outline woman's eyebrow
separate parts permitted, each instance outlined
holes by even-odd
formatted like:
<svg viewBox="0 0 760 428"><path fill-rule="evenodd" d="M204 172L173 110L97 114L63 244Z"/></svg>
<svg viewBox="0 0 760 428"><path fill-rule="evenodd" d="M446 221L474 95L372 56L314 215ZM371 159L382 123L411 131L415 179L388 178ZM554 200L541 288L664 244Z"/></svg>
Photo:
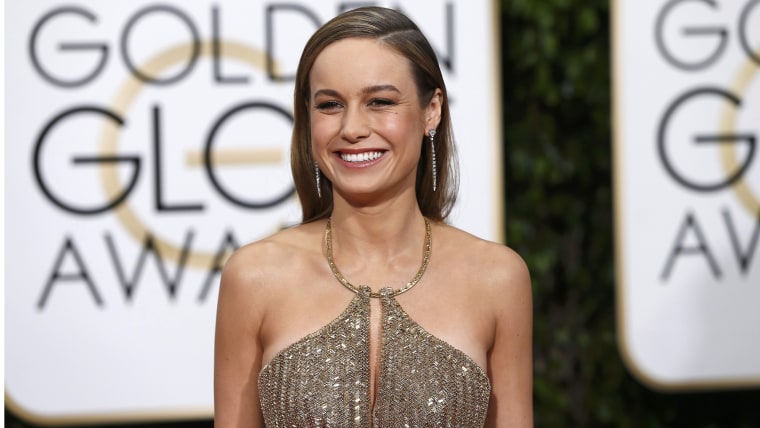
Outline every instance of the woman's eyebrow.
<svg viewBox="0 0 760 428"><path fill-rule="evenodd" d="M393 85L389 84L384 84L380 85L375 85L364 88L362 91L365 94L369 94L384 91L391 91L401 93L399 89Z"/></svg>
<svg viewBox="0 0 760 428"><path fill-rule="evenodd" d="M361 92L365 95L383 91L390 91L398 93L402 92L395 86L391 84L382 84L380 85L375 85L363 88ZM339 92L333 89L320 89L314 92L313 99L321 95L332 97L338 97L340 96Z"/></svg>
<svg viewBox="0 0 760 428"><path fill-rule="evenodd" d="M316 91L315 91L313 95L313 99L321 95L323 95L331 97L338 97L339 95L340 94L336 91L332 89L320 89Z"/></svg>

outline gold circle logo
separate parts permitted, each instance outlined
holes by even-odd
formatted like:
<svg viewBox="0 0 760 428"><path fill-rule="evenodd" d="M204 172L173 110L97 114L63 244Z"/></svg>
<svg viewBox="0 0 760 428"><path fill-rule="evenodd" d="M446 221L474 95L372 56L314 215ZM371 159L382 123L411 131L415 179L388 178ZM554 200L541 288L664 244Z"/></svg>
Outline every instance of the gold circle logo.
<svg viewBox="0 0 760 428"><path fill-rule="evenodd" d="M752 58L747 58L746 62L739 70L735 77L731 88L733 93L742 94L746 94L751 83L754 78L759 75L760 65L754 62ZM760 213L760 202L757 196L752 191L744 177L741 177L731 186L742 205L750 214L753 217ZM739 164L737 160L736 149L735 144L723 144L720 149L721 162L725 171L729 174L739 168ZM720 120L719 129L724 133L729 134L735 131L737 118L736 110L728 107L723 110ZM760 56L760 47L756 52L755 56ZM760 136L756 136L756 144L760 142L757 140Z"/></svg>
<svg viewBox="0 0 760 428"><path fill-rule="evenodd" d="M157 251L165 258L178 262L183 251L180 247L155 233L150 231L134 210L124 201L114 209L114 213L130 235L141 244L148 235L152 236ZM193 49L191 44L183 44L164 50L146 61L140 68L143 72L154 76L187 58ZM220 42L223 56L233 58L257 68L265 69L267 57L266 53L238 42ZM128 79L121 85L111 103L111 107L115 113L124 116L146 83L131 74ZM111 122L105 122L100 138L99 152L105 155L113 155L117 152L119 128ZM106 193L109 197L114 198L118 196L122 187L116 166L102 165L100 176ZM242 159L253 161L270 162L282 160L281 151L264 150L228 156L238 162ZM186 265L201 268L209 268L214 262L215 254L207 252L191 252L188 256ZM213 42L207 40L200 43L199 57L212 55ZM279 67L274 63L275 72ZM214 160L219 159L214 155Z"/></svg>

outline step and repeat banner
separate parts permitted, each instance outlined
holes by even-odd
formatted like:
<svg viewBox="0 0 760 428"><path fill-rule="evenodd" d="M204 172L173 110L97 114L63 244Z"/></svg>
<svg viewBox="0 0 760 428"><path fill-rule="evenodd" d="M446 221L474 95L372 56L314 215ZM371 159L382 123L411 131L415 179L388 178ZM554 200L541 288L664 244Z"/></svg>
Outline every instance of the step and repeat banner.
<svg viewBox="0 0 760 428"><path fill-rule="evenodd" d="M648 385L660 389L725 388L760 385L760 161L757 151L760 137L760 0L681 0L659 1L617 0L613 2L614 95L615 99L614 130L619 335L622 353L633 373Z"/></svg>
<svg viewBox="0 0 760 428"><path fill-rule="evenodd" d="M231 250L299 221L300 214L289 170L293 78L302 46L319 25L344 10L368 4L400 8L419 24L437 51L450 92L462 173L461 196L451 222L486 239L501 241L503 217L497 13L498 2L457 0L421 2L257 1L244 0L190 1L34 1L5 4L6 77L5 188L5 346L6 406L29 419L46 423L212 417L214 321L220 269Z"/></svg>

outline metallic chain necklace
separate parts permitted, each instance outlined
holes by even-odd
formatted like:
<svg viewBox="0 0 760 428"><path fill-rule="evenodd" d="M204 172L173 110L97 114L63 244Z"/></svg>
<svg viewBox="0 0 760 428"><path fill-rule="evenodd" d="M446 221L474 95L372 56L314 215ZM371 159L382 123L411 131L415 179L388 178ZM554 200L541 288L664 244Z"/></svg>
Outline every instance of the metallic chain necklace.
<svg viewBox="0 0 760 428"><path fill-rule="evenodd" d="M415 276L404 286L390 292L391 297L399 295L407 291L416 285L423 275L429 263L431 254L432 242L431 226L427 218L424 218L426 231L425 236L425 241L423 249L423 258L421 266ZM331 219L328 218L325 230L324 238L326 249L327 261L335 277L347 288L355 293L360 293L360 288L350 283L339 271L334 261L332 252L331 231ZM377 298L381 297L381 293L377 292L371 292L369 297Z"/></svg>

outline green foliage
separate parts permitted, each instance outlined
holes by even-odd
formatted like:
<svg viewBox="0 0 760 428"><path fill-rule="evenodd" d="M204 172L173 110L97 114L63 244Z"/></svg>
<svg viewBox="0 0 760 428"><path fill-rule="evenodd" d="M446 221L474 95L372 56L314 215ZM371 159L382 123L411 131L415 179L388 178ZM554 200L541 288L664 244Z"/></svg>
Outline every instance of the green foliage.
<svg viewBox="0 0 760 428"><path fill-rule="evenodd" d="M760 413L751 410L760 403L759 391L682 394L663 394L648 390L631 377L622 363L617 346L615 324L611 133L610 25L608 1L599 0L505 0L501 2L505 151L505 184L507 207L507 242L525 258L532 274L534 293L534 395L536 427L672 427L739 427L760 426Z"/></svg>

